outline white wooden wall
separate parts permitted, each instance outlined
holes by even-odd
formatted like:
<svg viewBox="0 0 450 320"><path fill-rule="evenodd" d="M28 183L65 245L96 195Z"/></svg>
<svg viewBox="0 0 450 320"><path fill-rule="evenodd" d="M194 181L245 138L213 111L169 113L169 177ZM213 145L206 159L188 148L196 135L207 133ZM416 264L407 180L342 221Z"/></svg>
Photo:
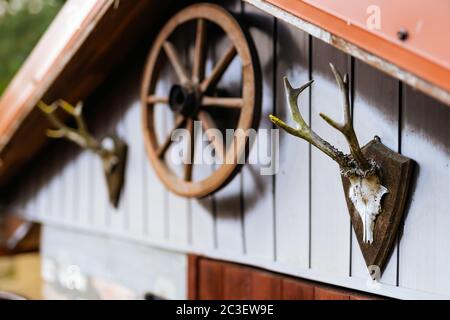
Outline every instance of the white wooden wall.
<svg viewBox="0 0 450 320"><path fill-rule="evenodd" d="M246 165L241 172L227 187L210 197L200 200L188 200L169 193L158 180L144 152L138 96L143 59L130 59L127 66L118 72L88 104L97 106L119 105L121 115L117 130L128 142L130 149L124 192L118 210L110 208L99 160L87 152L79 153L76 147L62 153L61 141L45 154L21 185L13 203L31 218L48 224L135 241L165 249L203 254L212 257L249 264L292 275L392 297L405 298L450 298L450 211L449 206L450 184L450 109L393 79L249 5L230 0L226 5L247 22L258 49L263 76L262 128L271 128L267 115L274 112L288 119L281 78L287 74L294 85L299 85L314 77L316 81L311 91L303 94L300 100L305 118L310 120L313 129L339 147L346 149L344 139L318 117L320 111L339 119L341 107L338 92L328 66L332 61L340 70L350 72L354 95L354 123L361 142L366 143L377 134L387 146L414 159L418 165L414 179L412 198L402 234L378 287L367 287L367 273L348 215L337 165L304 142L282 133L280 137L280 172L275 176L260 176L257 165ZM225 74L222 84L239 89L239 68L237 63ZM209 54L209 69L226 46L219 42ZM168 116L161 112L160 123L167 129L170 125ZM205 167L195 172L196 177L207 174L212 168ZM96 119L96 124L108 121L104 114ZM167 90L169 84L163 83L157 90ZM63 160L66 164L63 169L58 166ZM113 121L104 127L115 127Z"/></svg>

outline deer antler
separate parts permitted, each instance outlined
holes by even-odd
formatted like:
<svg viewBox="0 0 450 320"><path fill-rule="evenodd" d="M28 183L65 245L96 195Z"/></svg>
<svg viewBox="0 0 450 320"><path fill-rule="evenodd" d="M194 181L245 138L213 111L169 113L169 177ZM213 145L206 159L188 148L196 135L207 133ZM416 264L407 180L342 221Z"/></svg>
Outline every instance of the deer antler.
<svg viewBox="0 0 450 320"><path fill-rule="evenodd" d="M347 166L347 161L344 154L322 138L317 134L308 126L300 113L297 100L299 95L306 89L311 86L314 81L313 79L299 88L293 88L286 77L283 78L289 106L290 106L292 118L297 123L297 128L291 127L281 120L273 115L269 115L270 120L276 125L291 134L305 140L323 152L335 161L342 167Z"/></svg>
<svg viewBox="0 0 450 320"><path fill-rule="evenodd" d="M342 95L342 100L344 119L344 123L340 124L331 119L326 115L320 112L320 115L326 122L336 129L342 133L348 142L351 154L358 165L360 169L364 171L369 169L370 165L363 155L357 138L354 130L351 115L350 106L349 87L348 74L345 74L344 77L338 72L332 63L330 63L330 67L333 73Z"/></svg>
<svg viewBox="0 0 450 320"><path fill-rule="evenodd" d="M89 133L85 122L82 116L83 106L82 102L79 102L75 107L63 100L58 100L50 105L48 105L41 101L38 103L38 107L44 112L51 124L58 129L47 129L47 135L52 138L66 138L82 147L93 151L101 156L107 156L109 151L103 148L100 142ZM74 117L78 128L77 129L71 128L64 124L57 116L55 112L60 106L65 112Z"/></svg>
<svg viewBox="0 0 450 320"><path fill-rule="evenodd" d="M47 129L47 135L52 138L65 138L75 143L81 147L89 150L95 153L101 158L108 188L110 201L113 206L117 207L124 179L127 149L126 143L115 134L106 135L100 142L90 133L82 116L83 105L80 101L75 107L63 100L57 100L49 106L40 100L38 106L46 116L51 124L57 129ZM68 114L74 117L77 128L71 128L62 122L55 113L60 107ZM110 142L111 146L106 146L106 142Z"/></svg>
<svg viewBox="0 0 450 320"><path fill-rule="evenodd" d="M351 156L345 154L323 139L308 126L301 115L298 105L298 95L313 84L313 79L299 88L293 88L285 76L284 81L289 106L291 110L292 118L297 123L297 128L291 127L278 118L272 115L269 116L270 120L276 125L291 134L305 140L323 152L339 164L343 173L347 174L351 174L356 172L360 175L365 176L368 172L372 173L374 169L374 164L366 159L363 155L353 128L350 112L349 87L347 74L344 79L331 63L329 63L342 94L343 102L344 123L342 124L336 122L324 114L320 113L320 116L328 123L344 135L350 147Z"/></svg>
<svg viewBox="0 0 450 320"><path fill-rule="evenodd" d="M381 198L390 191L382 185L377 165L374 160L365 158L363 154L354 130L350 113L351 109L349 93L349 86L348 75L342 76L330 62L330 66L342 95L344 120L343 123L337 123L326 115L322 113L319 114L326 122L344 135L350 147L350 155L346 155L318 136L306 123L301 115L298 105L298 97L300 93L310 86L313 81L310 81L298 89L293 89L286 77L284 79L288 102L290 107L293 120L297 123L297 128L292 128L276 117L272 115L269 116L271 121L276 125L291 134L307 141L326 154L340 165L341 175L348 178L350 186L348 192L348 196L361 219L363 227L361 241L368 244L372 244L374 240L374 227L376 218L380 213L382 209L381 204Z"/></svg>

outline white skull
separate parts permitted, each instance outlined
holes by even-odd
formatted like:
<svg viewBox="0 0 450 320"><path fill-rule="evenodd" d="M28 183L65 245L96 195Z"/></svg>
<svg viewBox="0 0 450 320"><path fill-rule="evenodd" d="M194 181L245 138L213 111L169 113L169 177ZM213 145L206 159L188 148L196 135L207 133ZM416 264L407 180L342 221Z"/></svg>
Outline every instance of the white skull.
<svg viewBox="0 0 450 320"><path fill-rule="evenodd" d="M351 185L349 189L349 197L358 212L363 224L363 242L365 243L372 244L373 240L373 233L376 217L381 211L381 200L384 194L389 192L387 188L381 185L381 183L377 175L373 175L364 178L357 176L353 176L349 177L350 183Z"/></svg>

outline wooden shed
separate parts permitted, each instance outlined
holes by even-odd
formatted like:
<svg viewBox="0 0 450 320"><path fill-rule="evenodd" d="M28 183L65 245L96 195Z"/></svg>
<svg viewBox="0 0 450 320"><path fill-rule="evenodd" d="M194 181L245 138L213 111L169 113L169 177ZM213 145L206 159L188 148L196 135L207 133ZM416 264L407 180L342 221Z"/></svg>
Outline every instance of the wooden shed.
<svg viewBox="0 0 450 320"><path fill-rule="evenodd" d="M430 5L418 0L237 0L205 2L194 1L68 0L58 15L0 99L0 191L1 210L41 224L41 266L46 298L282 299L450 299L450 108L450 1L436 0ZM381 182L390 186L383 205L395 207L387 218L387 208L376 213L373 244L360 238L362 226L338 165L317 148L281 130L273 136L267 135L276 127L268 117L272 114L291 124L283 76L296 88L314 79L314 84L302 92L298 101L302 116L312 130L347 154L349 146L343 136L318 115L322 112L339 121L342 117L341 94L329 65L349 77L343 80L351 105L351 123L362 147L371 141L387 147L393 154L377 168L382 171ZM168 166L164 153L176 145L167 139L175 127L193 132L194 120L202 120L204 129L255 128L257 142L232 145L250 157L268 159L268 164L255 161L237 165L196 163ZM46 129L57 129L48 114L74 128L85 118L88 138L84 149L64 139L49 139ZM115 158L112 170L106 163L103 137L113 134L127 145L126 152ZM373 253L382 265L374 276L368 262ZM63 98L75 119L52 103ZM259 142L277 140L270 150L261 150ZM260 172L274 163L276 170L271 175ZM69 107L83 101L83 114ZM383 166L394 158L404 167ZM201 146L207 142L193 138L190 143ZM61 136L68 132L52 131L50 135ZM370 252L382 240L381 249ZM386 229L376 226L386 220ZM208 137L216 148L218 140Z"/></svg>

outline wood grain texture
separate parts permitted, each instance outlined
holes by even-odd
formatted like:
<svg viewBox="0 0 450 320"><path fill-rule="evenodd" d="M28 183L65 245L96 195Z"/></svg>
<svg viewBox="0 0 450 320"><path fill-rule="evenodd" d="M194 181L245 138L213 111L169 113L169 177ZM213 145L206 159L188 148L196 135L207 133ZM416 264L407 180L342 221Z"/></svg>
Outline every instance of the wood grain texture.
<svg viewBox="0 0 450 320"><path fill-rule="evenodd" d="M282 277L273 274L268 272L260 271L256 270L252 272L251 280L252 282L252 293L251 298L257 300L280 300L282 297Z"/></svg>
<svg viewBox="0 0 450 320"><path fill-rule="evenodd" d="M66 166L62 169L63 173L63 177L61 179L61 183L64 187L64 191L67 198L64 201L62 209L61 207L60 219L68 221L69 217L74 217L77 206L77 199L76 192L78 181L78 177L76 167L74 161L75 156L77 151L76 146L72 146L67 152L67 159ZM97 210L93 209L93 217L97 216L96 215L96 211ZM92 201L94 204L96 199L94 194ZM95 175L95 170L93 170L93 171ZM92 166L95 167L95 164Z"/></svg>
<svg viewBox="0 0 450 320"><path fill-rule="evenodd" d="M312 284L303 282L298 280L288 278L282 280L282 300L314 300L314 292L315 288Z"/></svg>
<svg viewBox="0 0 450 320"><path fill-rule="evenodd" d="M402 110L402 153L416 161L417 165L412 192L412 199L405 221L403 234L400 241L399 280L400 286L411 288L420 291L426 291L450 295L450 277L447 271L450 263L450 253L448 249L450 221L448 198L450 191L450 132L449 128L450 110L445 106L405 86Z"/></svg>
<svg viewBox="0 0 450 320"><path fill-rule="evenodd" d="M312 148L311 161L311 267L315 270L335 275L349 276L350 242L350 222L341 181L341 177L338 165L317 149ZM316 80L311 90L311 126L314 131L345 153L349 151L344 137L320 118L319 112L323 112L334 119L342 119L342 108L339 90L330 70L329 63L332 62L341 73L350 72L348 57L330 46L314 39L312 45L312 78Z"/></svg>
<svg viewBox="0 0 450 320"><path fill-rule="evenodd" d="M45 159L41 159L37 164L38 167L36 171L36 196L34 213L33 213L36 219L50 219L54 216L57 216L58 210L57 205L63 198L59 192L58 187L61 183L61 179L59 179L55 176L51 177L55 170L52 168L57 165L57 157L54 153ZM47 196L51 199L50 201L46 200Z"/></svg>
<svg viewBox="0 0 450 320"><path fill-rule="evenodd" d="M399 102L399 82L391 78L377 70L355 59L353 72L354 78L352 81L354 88L353 124L358 138L361 145L364 145L373 139L376 134L379 137L384 145L395 151L399 151L399 113L400 109ZM352 251L351 276L367 279L368 274L363 257L353 230L352 231ZM382 275L380 282L395 285L397 276L397 257L396 247Z"/></svg>
<svg viewBox="0 0 450 320"><path fill-rule="evenodd" d="M127 142L129 147L127 163L128 163L128 170L126 171L125 182L125 187L123 190L121 200L127 202L128 219L126 227L129 233L134 237L139 239L143 237L145 227L144 218L145 213L144 208L145 195L144 180L142 177L144 162L144 156L143 139L139 125L141 117L140 106L137 93L136 91L136 99L134 102L130 102L131 106L126 115L127 127ZM137 168L133 170L129 168Z"/></svg>
<svg viewBox="0 0 450 320"><path fill-rule="evenodd" d="M243 215L242 182L242 171L226 186L214 194L215 202L216 228L217 250L225 254L234 253L245 254ZM222 78L220 85L226 86L232 95L240 94L242 73L237 62L233 62ZM213 54L213 61L220 59L221 53L225 50L228 45L225 41L219 39L214 45ZM222 4L229 10L237 15L242 15L241 5L241 1L237 0L232 0Z"/></svg>
<svg viewBox="0 0 450 320"><path fill-rule="evenodd" d="M350 295L346 293L336 290L328 288L319 287L315 287L314 294L314 300L348 300L350 299Z"/></svg>
<svg viewBox="0 0 450 320"><path fill-rule="evenodd" d="M113 234L122 235L126 233L126 225L128 218L128 204L126 200L124 201L123 197L116 208L111 206L108 207L108 217L110 224L109 228ZM117 123L114 127L114 123L111 129L115 131L120 137L126 137L128 130L128 125L125 120L127 109L118 109L118 117L122 120ZM122 98L116 97L120 101L124 101L123 96ZM119 104L115 104L116 108L117 108ZM125 188L129 187L125 184ZM125 177L125 183L127 182ZM128 175L128 172L125 173Z"/></svg>
<svg viewBox="0 0 450 320"><path fill-rule="evenodd" d="M79 170L80 174L79 179L78 201L79 201L78 211L76 214L75 224L83 226L90 226L92 222L92 217L94 214L92 210L93 198L92 200L94 185L105 182L98 182L92 183L92 174L93 170L98 170L102 171L102 167L93 168L95 162L94 158L97 156L86 150L82 150L80 154Z"/></svg>
<svg viewBox="0 0 450 320"><path fill-rule="evenodd" d="M189 255L188 260L189 266L188 291L190 299L197 297L203 297L203 299L232 300L347 300L351 299L358 300L367 300L378 299L377 297L363 294L358 292L348 290L344 290L310 281L290 277L272 272L264 271L252 267L214 260L194 255Z"/></svg>
<svg viewBox="0 0 450 320"><path fill-rule="evenodd" d="M241 267L236 265L228 264L224 264L224 278L223 276L224 294L223 299L228 300L248 300L252 298L252 290L253 286L252 277L252 270L249 268Z"/></svg>
<svg viewBox="0 0 450 320"><path fill-rule="evenodd" d="M168 226L167 205L168 195L166 190L159 182L157 176L148 160L147 156L144 151L143 159L144 163L143 173L145 193L145 206L144 210L146 214L147 220L148 238L154 240L160 241L164 239L168 236ZM158 119L159 123L165 123L165 116L161 113ZM167 107L163 105L162 108Z"/></svg>
<svg viewBox="0 0 450 320"><path fill-rule="evenodd" d="M203 288L198 292L198 296L200 300L214 300L223 299L224 293L224 284L223 280L224 276L224 270L223 265L213 261L202 259L199 264L200 273L199 274L199 288Z"/></svg>
<svg viewBox="0 0 450 320"><path fill-rule="evenodd" d="M191 229L190 231L191 235L191 243L194 247L203 249L204 250L211 250L216 247L215 228L214 195L199 199L190 199ZM194 164L193 179L202 179L211 174L214 168L211 165L203 164ZM200 134L197 134L196 141L197 146L201 146L203 142ZM195 150L197 158L201 158L202 148L196 148Z"/></svg>
<svg viewBox="0 0 450 320"><path fill-rule="evenodd" d="M277 259L280 263L294 267L309 267L310 205L310 183L309 179L310 165L310 146L297 138L280 132L280 141L279 170L275 178L275 196L276 222L276 245ZM309 81L309 38L307 34L281 21L278 21L277 30L277 73L275 79L277 95L276 104L276 116L291 122L291 114L286 99L282 77L287 76L293 85L300 86ZM309 92L304 92L300 98L299 104L304 118L309 119ZM291 49L286 50L287 46Z"/></svg>
<svg viewBox="0 0 450 320"><path fill-rule="evenodd" d="M274 234L275 230L274 209L274 201L273 176L267 175L261 175L260 169L265 165L260 162L261 158L258 153L265 154L267 150L254 145L250 151L249 159L258 160L255 164L249 163L242 169L243 179L243 195L245 199L244 208L244 221L246 256L270 261L275 259L275 251ZM244 7L244 15L258 52L262 73L263 92L261 115L261 121L259 125L259 129L269 129L273 127L268 119L268 115L274 112L274 93L275 89L273 81L274 77L274 44L273 40L274 32L274 19L273 17L254 7L246 4ZM267 133L259 131L257 139L261 142L267 140Z"/></svg>
<svg viewBox="0 0 450 320"><path fill-rule="evenodd" d="M212 250L217 246L216 237L215 194L199 199L191 199L190 204L191 223L190 236L190 241L193 246L205 250ZM186 32L186 36L191 36L191 41L188 50L188 61L200 61L204 60L204 67L200 63L192 65L192 74L200 80L204 80L204 75L211 73L214 63L214 41L208 37L208 31L211 32L211 25L203 19L199 31L197 30L198 24L190 26ZM203 164L202 157L204 144L202 136L199 131L201 124L197 121L197 130L193 133L195 134L194 155L194 163L192 177L194 181L204 179L213 173L214 169L213 165ZM203 40L204 46L203 50L196 51L196 45L200 45ZM202 33L199 37L197 32Z"/></svg>
<svg viewBox="0 0 450 320"><path fill-rule="evenodd" d="M199 281L201 269L200 268L200 257L195 255L190 254L192 255L188 255L188 290L187 298L190 300L197 300L199 297Z"/></svg>
<svg viewBox="0 0 450 320"><path fill-rule="evenodd" d="M145 210L147 218L148 238L152 240L161 241L167 241L169 234L169 225L168 204L169 196L168 192L160 182L155 171L152 166L146 153L144 152L144 185L146 192ZM157 132L159 141L163 141L167 136L167 121L168 114L167 110L168 106L164 103L159 103L155 105L156 111ZM169 81L175 76L167 67L162 67L160 76L165 80L159 83L155 91L157 95L166 95L169 89ZM139 117L143 118L142 111ZM140 147L144 150L144 144Z"/></svg>

